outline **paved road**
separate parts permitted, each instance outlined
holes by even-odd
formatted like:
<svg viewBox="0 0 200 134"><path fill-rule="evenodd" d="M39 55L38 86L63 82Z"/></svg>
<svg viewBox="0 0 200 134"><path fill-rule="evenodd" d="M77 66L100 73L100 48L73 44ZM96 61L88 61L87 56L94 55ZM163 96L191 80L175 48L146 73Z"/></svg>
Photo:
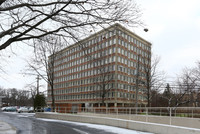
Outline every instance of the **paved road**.
<svg viewBox="0 0 200 134"><path fill-rule="evenodd" d="M15 113L16 114L10 113L8 113L0 112L0 120L8 123L17 128L17 134L115 134L113 133L104 131L104 130L92 128L75 124L68 123L62 122L57 122L40 120L34 117L34 114L20 113L21 114Z"/></svg>
<svg viewBox="0 0 200 134"><path fill-rule="evenodd" d="M0 121L0 134L16 134L16 130L15 127L14 127L9 124L5 122Z"/></svg>

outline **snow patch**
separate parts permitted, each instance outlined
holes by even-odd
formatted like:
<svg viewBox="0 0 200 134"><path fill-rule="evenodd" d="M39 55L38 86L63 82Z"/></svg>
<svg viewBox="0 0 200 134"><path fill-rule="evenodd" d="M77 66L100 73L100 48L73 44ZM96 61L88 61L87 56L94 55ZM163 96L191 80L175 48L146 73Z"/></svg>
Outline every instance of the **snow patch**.
<svg viewBox="0 0 200 134"><path fill-rule="evenodd" d="M85 123L74 122L68 121L57 120L51 119L37 118L44 121L55 122L70 123L74 123L72 124L86 126L91 128L100 129L104 130L108 132L112 132L118 134L154 134L152 133L143 132L132 130L122 128L112 127L113 126L100 125Z"/></svg>

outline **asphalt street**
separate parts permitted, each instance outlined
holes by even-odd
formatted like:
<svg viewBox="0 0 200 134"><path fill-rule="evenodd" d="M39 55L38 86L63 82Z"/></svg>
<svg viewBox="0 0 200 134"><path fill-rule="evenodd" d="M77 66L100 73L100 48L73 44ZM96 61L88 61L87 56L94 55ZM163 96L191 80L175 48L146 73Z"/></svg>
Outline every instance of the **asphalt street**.
<svg viewBox="0 0 200 134"><path fill-rule="evenodd" d="M105 130L100 129L92 128L75 124L71 123L60 122L46 121L38 119L34 117L34 114L22 113L10 113L0 112L0 120L5 122L13 126L17 129L17 134L114 134L114 133L103 131Z"/></svg>

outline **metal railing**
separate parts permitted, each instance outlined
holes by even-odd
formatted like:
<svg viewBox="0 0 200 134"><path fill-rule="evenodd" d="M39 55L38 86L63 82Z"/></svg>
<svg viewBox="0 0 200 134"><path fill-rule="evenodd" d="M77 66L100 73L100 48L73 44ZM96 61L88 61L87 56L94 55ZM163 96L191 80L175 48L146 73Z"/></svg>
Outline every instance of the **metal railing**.
<svg viewBox="0 0 200 134"><path fill-rule="evenodd" d="M176 108L170 107L137 107L139 108L131 107L86 107L56 107L55 110L56 112L63 113L85 113L98 114L102 114L125 115L139 115L158 116L162 116L179 117L198 118L200 118L200 107L180 107Z"/></svg>
<svg viewBox="0 0 200 134"><path fill-rule="evenodd" d="M81 116L85 116L89 117L92 116L110 118L115 118L129 120L145 122L157 123L162 124L174 125L188 127L196 128L200 129L200 124L199 119L194 119L196 118L200 118L200 108L198 107L180 107L176 108L170 107L141 107L135 108L137 107L80 107L76 106L68 107L63 107L59 106L55 108L55 112L60 113L68 113L77 114ZM45 113L45 108L44 111Z"/></svg>

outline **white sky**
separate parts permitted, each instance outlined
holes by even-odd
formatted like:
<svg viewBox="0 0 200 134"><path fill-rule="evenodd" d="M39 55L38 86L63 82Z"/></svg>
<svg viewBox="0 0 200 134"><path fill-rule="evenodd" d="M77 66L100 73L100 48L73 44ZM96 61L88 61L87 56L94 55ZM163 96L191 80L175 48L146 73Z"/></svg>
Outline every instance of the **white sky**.
<svg viewBox="0 0 200 134"><path fill-rule="evenodd" d="M142 27L131 30L145 39L146 39L152 43L152 49L154 54L161 57L160 69L165 71L168 75L168 78L172 78L179 74L184 67L190 67L195 66L195 64L198 60L200 61L200 5L200 0L165 0L167 1L159 0L135 0L140 6L142 10L143 14L142 18L147 26L146 26L149 30L147 33L143 31ZM22 47L18 50L16 46L12 46L14 52L16 52L16 56L12 54L6 55L9 60L6 62L1 61L0 66L4 66L6 74L0 72L0 86L6 88L14 88L23 89L26 84L29 84L35 81L35 77L30 78L30 76L23 77L21 72L25 67L25 61L30 53L27 49ZM2 53L10 52L10 47L8 49Z"/></svg>
<svg viewBox="0 0 200 134"><path fill-rule="evenodd" d="M143 17L146 25L149 30L150 31L146 33L141 30L137 29L136 33L143 37L152 43L153 53L157 55L161 56L161 60L160 69L164 70L168 74L168 78L174 77L181 72L184 67L190 67L194 66L198 60L200 61L200 14L200 0L165 0L167 1L159 0L136 0L136 2L140 4L143 12Z"/></svg>

